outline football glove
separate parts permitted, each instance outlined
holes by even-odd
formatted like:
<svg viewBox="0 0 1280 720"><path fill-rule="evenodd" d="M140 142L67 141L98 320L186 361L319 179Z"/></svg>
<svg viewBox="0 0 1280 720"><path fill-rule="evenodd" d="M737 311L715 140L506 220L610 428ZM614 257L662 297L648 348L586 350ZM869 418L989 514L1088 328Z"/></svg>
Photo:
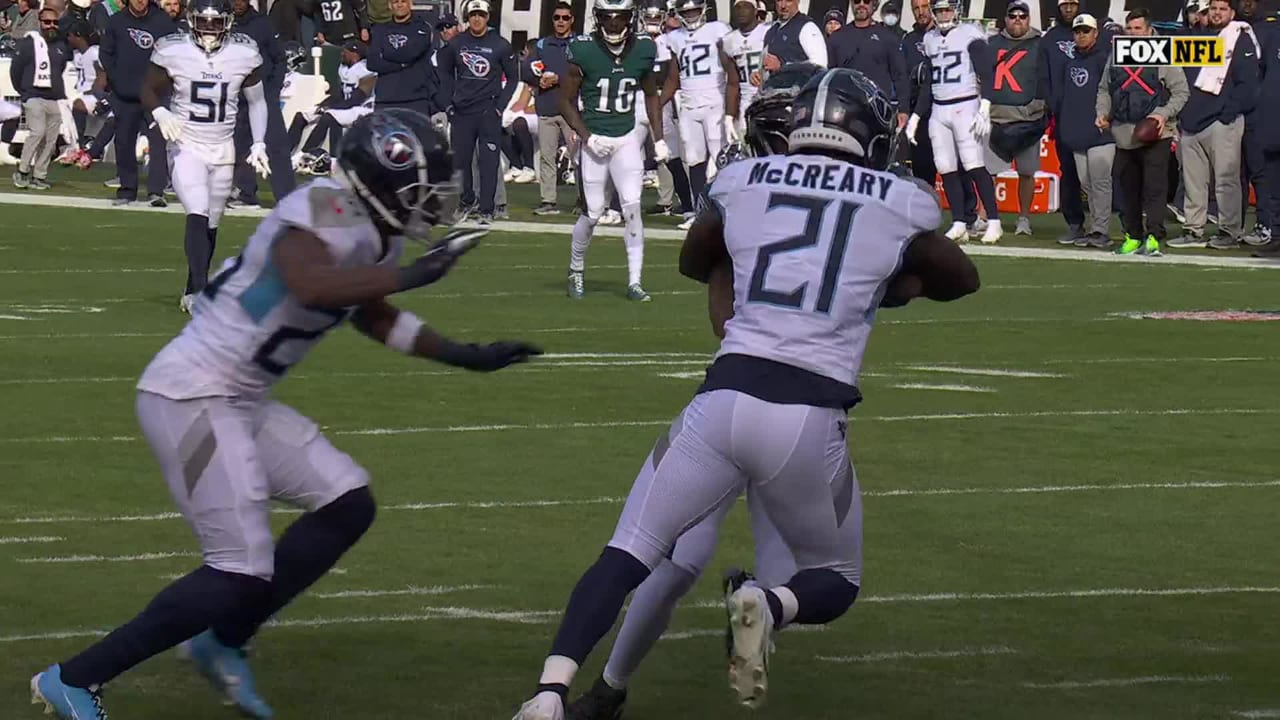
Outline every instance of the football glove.
<svg viewBox="0 0 1280 720"><path fill-rule="evenodd" d="M738 142L740 138L737 128L735 118L730 115L725 115L723 119L723 141L725 145L730 145Z"/></svg>
<svg viewBox="0 0 1280 720"><path fill-rule="evenodd" d="M613 143L610 139L597 134L593 134L587 138L588 149L594 154L602 158L607 157L612 153L615 148Z"/></svg>
<svg viewBox="0 0 1280 720"><path fill-rule="evenodd" d="M95 116L99 117L103 117L110 114L113 111L109 100L106 96L102 98L98 99L92 111Z"/></svg>
<svg viewBox="0 0 1280 720"><path fill-rule="evenodd" d="M909 117L905 127L905 131L908 141L913 145L917 144L916 136L919 126L921 120L918 114L913 113Z"/></svg>
<svg viewBox="0 0 1280 720"><path fill-rule="evenodd" d="M530 357L541 355L543 351L539 347L520 341L503 341L483 345L446 342L436 356L438 360L447 364L473 371L492 372L513 364L526 362Z"/></svg>
<svg viewBox="0 0 1280 720"><path fill-rule="evenodd" d="M425 253L408 265L400 268L397 292L419 288L436 282L443 278L462 255L474 248L488 231L481 228L457 228L450 232Z"/></svg>
<svg viewBox="0 0 1280 720"><path fill-rule="evenodd" d="M250 148L247 160L248 164L254 168L258 173L264 177L268 177L271 173L269 159L267 155L265 143L254 143Z"/></svg>
<svg viewBox="0 0 1280 720"><path fill-rule="evenodd" d="M659 140L654 143L654 151L655 161L661 163L666 162L670 157L670 150L665 140Z"/></svg>
<svg viewBox="0 0 1280 720"><path fill-rule="evenodd" d="M165 140L169 142L177 142L181 137L184 124L179 118L166 108L162 107L157 107L152 112L152 117Z"/></svg>
<svg viewBox="0 0 1280 720"><path fill-rule="evenodd" d="M988 136L991 130L990 113L991 104L989 100L981 99L978 113L974 118L971 126L971 130L976 137L984 138Z"/></svg>

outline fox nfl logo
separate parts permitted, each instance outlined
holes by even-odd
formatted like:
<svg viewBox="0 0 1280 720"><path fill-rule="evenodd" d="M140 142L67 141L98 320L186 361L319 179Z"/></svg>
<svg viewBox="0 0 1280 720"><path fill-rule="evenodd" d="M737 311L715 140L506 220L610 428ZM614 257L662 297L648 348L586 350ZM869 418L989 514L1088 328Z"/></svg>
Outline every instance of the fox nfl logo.
<svg viewBox="0 0 1280 720"><path fill-rule="evenodd" d="M1155 36L1150 37L1116 36L1113 40L1113 64L1117 66L1138 67L1206 67L1223 66L1225 62L1224 42L1221 37L1177 37Z"/></svg>

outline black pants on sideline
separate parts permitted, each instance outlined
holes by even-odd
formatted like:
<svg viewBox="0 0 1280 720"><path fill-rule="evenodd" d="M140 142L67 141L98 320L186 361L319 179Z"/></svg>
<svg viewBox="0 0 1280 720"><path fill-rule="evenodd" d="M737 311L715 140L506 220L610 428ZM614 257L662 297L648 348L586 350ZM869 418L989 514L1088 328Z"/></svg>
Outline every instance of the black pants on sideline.
<svg viewBox="0 0 1280 720"><path fill-rule="evenodd" d="M1265 150L1263 154L1264 160L1264 181L1261 187L1256 190L1259 218L1265 218L1269 220L1273 238L1280 237L1280 147L1273 150Z"/></svg>
<svg viewBox="0 0 1280 720"><path fill-rule="evenodd" d="M1067 147L1059 139L1055 142L1056 152L1061 168L1059 190L1059 199L1060 211L1069 226L1083 226L1085 219L1081 185L1076 168L1073 150Z"/></svg>
<svg viewBox="0 0 1280 720"><path fill-rule="evenodd" d="M291 147L281 108L278 89L267 88L268 122L265 138L266 149L271 172L269 182L277 202L294 189L296 184L291 161ZM235 131L235 149L237 161L235 166L234 183L238 197L243 201L256 199L258 187L256 171L246 162L252 139L252 133L249 123L248 101L241 97Z"/></svg>
<svg viewBox="0 0 1280 720"><path fill-rule="evenodd" d="M169 173L166 142L157 127L147 128L152 123L139 102L126 100L114 95L110 101L116 117L115 154L120 185L116 193L117 198L138 200L138 166L135 149L138 135L145 131L149 144L149 156L146 188L148 195L163 195L169 181Z"/></svg>
<svg viewBox="0 0 1280 720"><path fill-rule="evenodd" d="M501 117L497 111L490 107L477 111L455 114L450 120L451 142L456 170L462 173L462 187L460 201L464 207L478 204L480 214L493 214L495 206L495 197L499 166L499 150L502 139ZM478 152L480 186L477 192L472 179L472 162Z"/></svg>
<svg viewBox="0 0 1280 720"><path fill-rule="evenodd" d="M1268 228L1277 221L1270 214L1270 209L1266 208L1261 198L1266 190L1268 179L1265 172L1266 161L1261 140L1259 136L1256 120L1252 123L1246 117L1242 146L1241 168L1242 176L1241 182L1242 196L1242 219L1247 215L1249 204L1249 186L1253 186L1257 204L1257 223ZM1246 223L1244 230L1247 234L1251 230Z"/></svg>
<svg viewBox="0 0 1280 720"><path fill-rule="evenodd" d="M1117 146L1114 163L1114 175L1122 200L1119 208L1122 226L1125 233L1131 237L1141 240L1149 234L1162 241L1167 238L1165 219L1167 212L1166 202L1171 139L1163 139L1152 144L1134 149L1122 149Z"/></svg>

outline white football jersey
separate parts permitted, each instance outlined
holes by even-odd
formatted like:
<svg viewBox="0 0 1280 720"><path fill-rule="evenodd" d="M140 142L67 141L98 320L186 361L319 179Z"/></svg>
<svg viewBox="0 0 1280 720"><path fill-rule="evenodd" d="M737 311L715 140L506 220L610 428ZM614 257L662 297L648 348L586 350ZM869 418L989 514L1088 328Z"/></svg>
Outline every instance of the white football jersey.
<svg viewBox="0 0 1280 720"><path fill-rule="evenodd" d="M210 55L197 46L189 33L180 32L165 36L156 41L151 62L166 71L174 84L170 109L184 124L179 146L198 146L206 150L209 162L227 162L235 160L232 144L241 88L246 78L263 63L256 41L247 35L231 33L218 50Z"/></svg>
<svg viewBox="0 0 1280 720"><path fill-rule="evenodd" d="M101 66L99 58L99 45L91 45L83 52L77 51L73 53L73 62L77 75L76 90L81 94L91 93L97 75L97 71Z"/></svg>
<svg viewBox="0 0 1280 720"><path fill-rule="evenodd" d="M350 99L359 86L360 82L369 77L376 77L376 73L368 69L366 61L362 59L350 66L340 65L338 69L338 74L344 101ZM367 101L372 103L372 93Z"/></svg>
<svg viewBox="0 0 1280 720"><path fill-rule="evenodd" d="M725 336L717 355L742 354L792 365L855 387L871 326L890 279L897 273L910 238L940 226L941 214L936 196L921 183L817 155L777 155L736 162L719 171L708 191L723 217L725 244L732 259L734 278L734 315L725 325Z"/></svg>
<svg viewBox="0 0 1280 720"><path fill-rule="evenodd" d="M669 49L679 68L679 92L682 107L703 107L723 101L723 91L727 81L719 56L722 40L731 30L724 22L712 21L691 32L683 27L666 34Z"/></svg>
<svg viewBox="0 0 1280 720"><path fill-rule="evenodd" d="M359 200L335 181L323 177L307 183L285 197L259 225L238 256L227 261L197 299L192 318L181 333L159 352L144 372L137 388L177 400L214 396L259 399L331 329L346 321L354 308L332 309L308 308L290 294L273 262L272 250L275 239L292 226L318 235L339 267L398 264L402 246L398 238L386 245Z"/></svg>
<svg viewBox="0 0 1280 720"><path fill-rule="evenodd" d="M973 67L968 47L974 42L986 42L985 34L977 25L970 23L960 23L944 35L935 27L927 32L923 41L925 55L929 58L932 68L931 87L933 98L937 100L955 100L979 95L978 79Z"/></svg>
<svg viewBox="0 0 1280 720"><path fill-rule="evenodd" d="M770 26L760 22L754 29L745 35L739 30L733 30L723 39L723 47L726 54L733 59L737 67L740 90L739 114L741 117L758 92L758 88L750 83L752 73L761 71L764 52L764 38Z"/></svg>

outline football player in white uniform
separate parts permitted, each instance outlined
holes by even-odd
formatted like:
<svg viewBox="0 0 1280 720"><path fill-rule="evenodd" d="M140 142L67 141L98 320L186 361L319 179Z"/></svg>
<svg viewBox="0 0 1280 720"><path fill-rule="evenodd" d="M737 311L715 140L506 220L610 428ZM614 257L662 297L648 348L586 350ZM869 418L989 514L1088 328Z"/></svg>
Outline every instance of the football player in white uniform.
<svg viewBox="0 0 1280 720"><path fill-rule="evenodd" d="M386 301L386 296L437 282L482 233L474 230L450 234L410 265L399 266L403 236L425 239L432 225L450 220L457 206L457 185L447 142L424 115L394 108L367 116L350 129L337 155L336 177L313 180L282 199L256 230L243 249L200 294L192 320L150 363L138 383L136 406L139 424L163 472L173 500L200 542L204 565L165 588L137 617L82 652L32 677L32 696L64 720L106 720L99 688L143 661L181 643L198 669L241 713L262 720L273 712L258 694L243 649L263 623L324 575L370 526L376 512L367 471L326 439L315 423L270 397L271 388L334 328L350 319L357 330L397 351L472 370L492 372L541 352L519 341L469 346L451 341ZM306 511L274 542L271 529L270 503L274 498Z"/></svg>
<svg viewBox="0 0 1280 720"><path fill-rule="evenodd" d="M75 164L84 169L90 167L95 158L89 151L90 144L97 136L105 134L99 142L93 142L100 158L101 148L110 140L111 126L110 105L105 93L107 82L106 75L100 60L99 38L87 21L79 20L72 22L67 31L67 41L73 52L73 62L77 76L76 87L79 97L69 103L71 122L76 131L76 141L68 145L58 162L66 165Z"/></svg>
<svg viewBox="0 0 1280 720"><path fill-rule="evenodd" d="M1003 233L996 204L993 179L985 166L985 149L990 130L990 112L994 64L984 33L976 23L958 23L959 6L957 0L932 0L935 26L925 34L923 42L931 79L922 90L914 112L908 119L906 131L909 142L916 143L920 118L932 111L927 129L937 170L941 174L945 193L952 209L953 223L945 236L957 241L967 239L968 231L961 216L963 205L963 183L974 183L988 218L987 228L981 239L983 243L996 243Z"/></svg>
<svg viewBox="0 0 1280 720"><path fill-rule="evenodd" d="M631 599L606 666L590 690L572 703L567 712L568 720L614 720L622 716L631 677L667 627L677 603L690 591L711 559L718 541L720 527L733 504L727 503L721 509L681 535L671 553L637 589ZM799 92L813 77L825 72L824 68L808 63L790 63L769 77L756 99L746 110L745 149L747 156L761 157L786 153L792 124L792 105ZM758 494L748 494L752 530L756 543L756 580L767 585L783 583L795 573L795 562L758 501ZM720 316L713 326L722 327L725 318ZM735 572L734 581L740 583L741 579ZM727 155L723 150L718 161Z"/></svg>
<svg viewBox="0 0 1280 720"><path fill-rule="evenodd" d="M173 33L156 41L150 69L142 87L141 101L168 142L172 185L186 212L185 248L189 273L180 308L189 314L196 296L206 285L216 243L217 229L231 191L235 158L233 138L238 109L236 100L242 91L247 101L253 140L248 161L264 175L269 174L264 140L269 109L258 72L263 60L256 42L247 35L230 32L234 17L230 0L193 0L187 11L189 31ZM168 108L160 98L171 97Z"/></svg>
<svg viewBox="0 0 1280 720"><path fill-rule="evenodd" d="M721 42L731 29L723 22L706 20L706 0L676 0L673 8L682 27L668 34L667 40L674 62L664 86L664 98L674 96L684 159L689 168L691 191L696 202L702 198L708 178L715 174L714 166L708 167L708 162L716 157L724 144L738 141L736 119L739 103L739 87L737 65L725 52ZM693 223L691 218L679 226L685 230Z"/></svg>
<svg viewBox="0 0 1280 720"><path fill-rule="evenodd" d="M745 127L745 111L757 94L764 53L764 39L770 26L760 21L758 9L755 0L736 0L732 8L733 30L723 38L723 47L727 55L734 60L737 71L739 90L738 113L736 117L739 136Z"/></svg>
<svg viewBox="0 0 1280 720"><path fill-rule="evenodd" d="M893 158L898 123L890 101L873 83L855 71L836 68L810 81L795 101L789 154L736 162L719 173L709 190L710 200L687 237L679 260L682 274L709 284L716 330L724 339L701 388L646 459L629 495L612 539L574 588L533 698L524 704L515 720L561 720L565 695L581 663L612 626L627 596L670 556L683 533L733 503L745 491L754 494L798 570L782 583L730 584L725 593L731 634L729 681L741 704L758 708L767 689L767 663L775 631L789 624L826 624L846 613L859 593L861 557L861 503L847 444L847 410L861 398L857 388L863 355L878 307L900 305L918 296L950 301L977 290L978 272L964 252L936 232L941 213L934 193L919 181L885 172Z"/></svg>

